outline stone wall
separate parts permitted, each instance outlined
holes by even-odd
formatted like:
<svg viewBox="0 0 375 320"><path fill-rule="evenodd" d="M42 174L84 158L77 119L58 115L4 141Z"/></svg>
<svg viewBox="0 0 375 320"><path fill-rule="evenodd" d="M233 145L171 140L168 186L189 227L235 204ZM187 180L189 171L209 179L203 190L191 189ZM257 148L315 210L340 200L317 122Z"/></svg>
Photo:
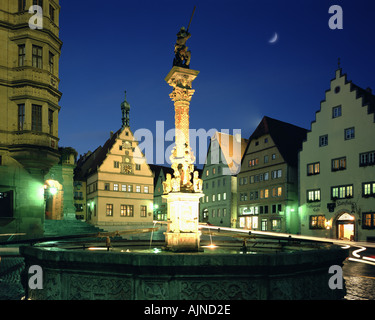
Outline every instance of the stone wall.
<svg viewBox="0 0 375 320"><path fill-rule="evenodd" d="M347 250L332 246L324 249L285 253L263 254L213 254L205 253L189 254L157 253L115 252L72 251L53 248L21 247L20 252L25 258L27 271L30 265L40 265L43 271L43 290L27 290L31 299L46 300L91 300L95 299L116 300L252 300L260 299L267 300L305 299L309 300L324 299L342 299L345 295L345 290L331 290L327 284L332 275L327 272L331 265L341 265L348 254Z"/></svg>

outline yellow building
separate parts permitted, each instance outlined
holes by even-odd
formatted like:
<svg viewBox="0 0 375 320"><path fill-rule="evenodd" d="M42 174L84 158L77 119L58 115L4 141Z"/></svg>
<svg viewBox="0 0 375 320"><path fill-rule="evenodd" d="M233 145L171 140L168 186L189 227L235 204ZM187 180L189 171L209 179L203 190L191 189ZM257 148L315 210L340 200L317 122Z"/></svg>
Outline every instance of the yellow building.
<svg viewBox="0 0 375 320"><path fill-rule="evenodd" d="M374 240L375 236L375 145L374 141L375 131L374 119L375 107L375 98L370 89L363 89L347 80L346 74L341 74L343 69L339 68L325 95L325 100L321 102L320 110L316 112L316 117L312 124L299 156L300 204L299 212L301 219L301 233L307 235L361 241Z"/></svg>
<svg viewBox="0 0 375 320"><path fill-rule="evenodd" d="M143 155L139 150L138 145L129 126L129 105L126 100L122 105L123 116L121 128L116 133L111 132L109 138L104 145L99 147L93 152L78 160L76 172L80 172L80 175L84 177L86 184L86 221L109 231L148 226L152 225L153 217L153 187L154 179L153 174Z"/></svg>
<svg viewBox="0 0 375 320"><path fill-rule="evenodd" d="M28 237L42 234L45 208L44 193L45 176L53 165L59 162L58 143L58 114L60 109L59 102L62 93L58 90L59 82L59 61L62 43L59 37L59 14L60 8L58 0L35 1L44 10L39 20L43 19L42 29L32 29L29 23L32 16L29 12L29 7L36 3L31 0L0 0L0 145L0 233L26 233Z"/></svg>

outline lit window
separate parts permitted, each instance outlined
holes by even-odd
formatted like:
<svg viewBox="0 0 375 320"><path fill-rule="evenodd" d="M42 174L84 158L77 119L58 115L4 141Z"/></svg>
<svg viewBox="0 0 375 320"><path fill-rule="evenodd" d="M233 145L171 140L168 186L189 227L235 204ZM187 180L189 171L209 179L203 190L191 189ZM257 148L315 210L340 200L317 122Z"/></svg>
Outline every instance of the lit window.
<svg viewBox="0 0 375 320"><path fill-rule="evenodd" d="M120 208L120 216L125 217L133 217L134 215L134 209L133 205L121 205Z"/></svg>
<svg viewBox="0 0 375 320"><path fill-rule="evenodd" d="M318 215L316 216L310 216L310 229L325 229L325 222L326 220L324 215Z"/></svg>
<svg viewBox="0 0 375 320"><path fill-rule="evenodd" d="M319 202L320 200L320 189L316 189L314 190L308 190L307 193L307 202Z"/></svg>
<svg viewBox="0 0 375 320"><path fill-rule="evenodd" d="M337 199L352 198L353 196L353 185L345 185L343 186L336 186L331 188L331 196L332 200Z"/></svg>
<svg viewBox="0 0 375 320"><path fill-rule="evenodd" d="M119 191L119 184L114 184L113 187L114 192L115 191Z"/></svg>
<svg viewBox="0 0 375 320"><path fill-rule="evenodd" d="M127 190L127 186L123 184L122 183L121 190L122 191L126 192Z"/></svg>
<svg viewBox="0 0 375 320"><path fill-rule="evenodd" d="M277 195L278 197L282 196L282 187L278 187L277 190Z"/></svg>
<svg viewBox="0 0 375 320"><path fill-rule="evenodd" d="M137 185L136 187L136 191L137 193L141 192L141 186Z"/></svg>
<svg viewBox="0 0 375 320"><path fill-rule="evenodd" d="M144 193L149 193L149 187L148 186L144 186Z"/></svg>
<svg viewBox="0 0 375 320"><path fill-rule="evenodd" d="M113 216L113 204L106 204L106 216Z"/></svg>
<svg viewBox="0 0 375 320"><path fill-rule="evenodd" d="M140 216L143 217L147 217L147 206L143 205L141 205L141 211Z"/></svg>
<svg viewBox="0 0 375 320"><path fill-rule="evenodd" d="M224 192L223 195L223 200L226 200L226 192Z"/></svg>
<svg viewBox="0 0 375 320"><path fill-rule="evenodd" d="M334 159L332 161L332 171L335 171L342 170L346 169L346 157L342 157L344 158Z"/></svg>
<svg viewBox="0 0 375 320"><path fill-rule="evenodd" d="M315 175L320 173L320 163L318 162L314 163L312 163L307 165L307 175Z"/></svg>

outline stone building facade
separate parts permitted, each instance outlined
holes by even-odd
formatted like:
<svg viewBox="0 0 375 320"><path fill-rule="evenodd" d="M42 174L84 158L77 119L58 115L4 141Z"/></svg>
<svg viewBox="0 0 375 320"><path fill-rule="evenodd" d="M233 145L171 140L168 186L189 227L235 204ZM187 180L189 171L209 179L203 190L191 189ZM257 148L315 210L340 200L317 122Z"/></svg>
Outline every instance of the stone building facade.
<svg viewBox="0 0 375 320"><path fill-rule="evenodd" d="M43 10L43 29L32 29L29 24L30 17L29 7L35 3L30 0L19 1L9 0L0 0L0 115L0 233L23 233L27 238L43 234L43 224L45 212L44 191L45 177L52 166L58 163L60 156L58 150L58 117L60 109L59 102L62 94L59 90L59 61L61 52L62 42L59 37L59 16L60 8L58 0L50 0L38 1Z"/></svg>

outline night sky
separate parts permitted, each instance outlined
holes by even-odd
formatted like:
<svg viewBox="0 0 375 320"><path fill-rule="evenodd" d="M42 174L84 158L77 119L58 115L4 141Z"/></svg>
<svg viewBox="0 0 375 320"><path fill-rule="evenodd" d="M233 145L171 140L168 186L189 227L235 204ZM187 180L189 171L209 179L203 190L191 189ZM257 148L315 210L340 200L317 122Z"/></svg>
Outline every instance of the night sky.
<svg viewBox="0 0 375 320"><path fill-rule="evenodd" d="M345 1L311 0L260 1L246 0L157 1L83 0L79 1L60 1L60 37L63 42L62 55L60 61L60 90L63 94L60 104L59 127L60 146L72 146L80 154L94 150L108 139L110 130L117 131L121 126L121 103L124 99L124 89L131 107L130 125L133 132L142 128L155 132L156 121L165 121L165 131L174 128L174 114L173 103L168 96L172 90L164 80L173 65L175 37L181 26L187 27L193 8L197 6L190 30L192 37L186 42L192 52L191 69L199 70L200 74L192 85L196 91L190 106L190 129L230 129L241 129L243 138L248 138L264 115L309 129L313 121L337 68L337 59L341 57L341 65L349 80L364 88L371 87L375 89L374 33L375 29L375 2L368 0ZM327 24L331 16L328 12L330 5L340 5L343 10L343 30L331 30ZM276 32L279 37L276 43L268 43Z"/></svg>

